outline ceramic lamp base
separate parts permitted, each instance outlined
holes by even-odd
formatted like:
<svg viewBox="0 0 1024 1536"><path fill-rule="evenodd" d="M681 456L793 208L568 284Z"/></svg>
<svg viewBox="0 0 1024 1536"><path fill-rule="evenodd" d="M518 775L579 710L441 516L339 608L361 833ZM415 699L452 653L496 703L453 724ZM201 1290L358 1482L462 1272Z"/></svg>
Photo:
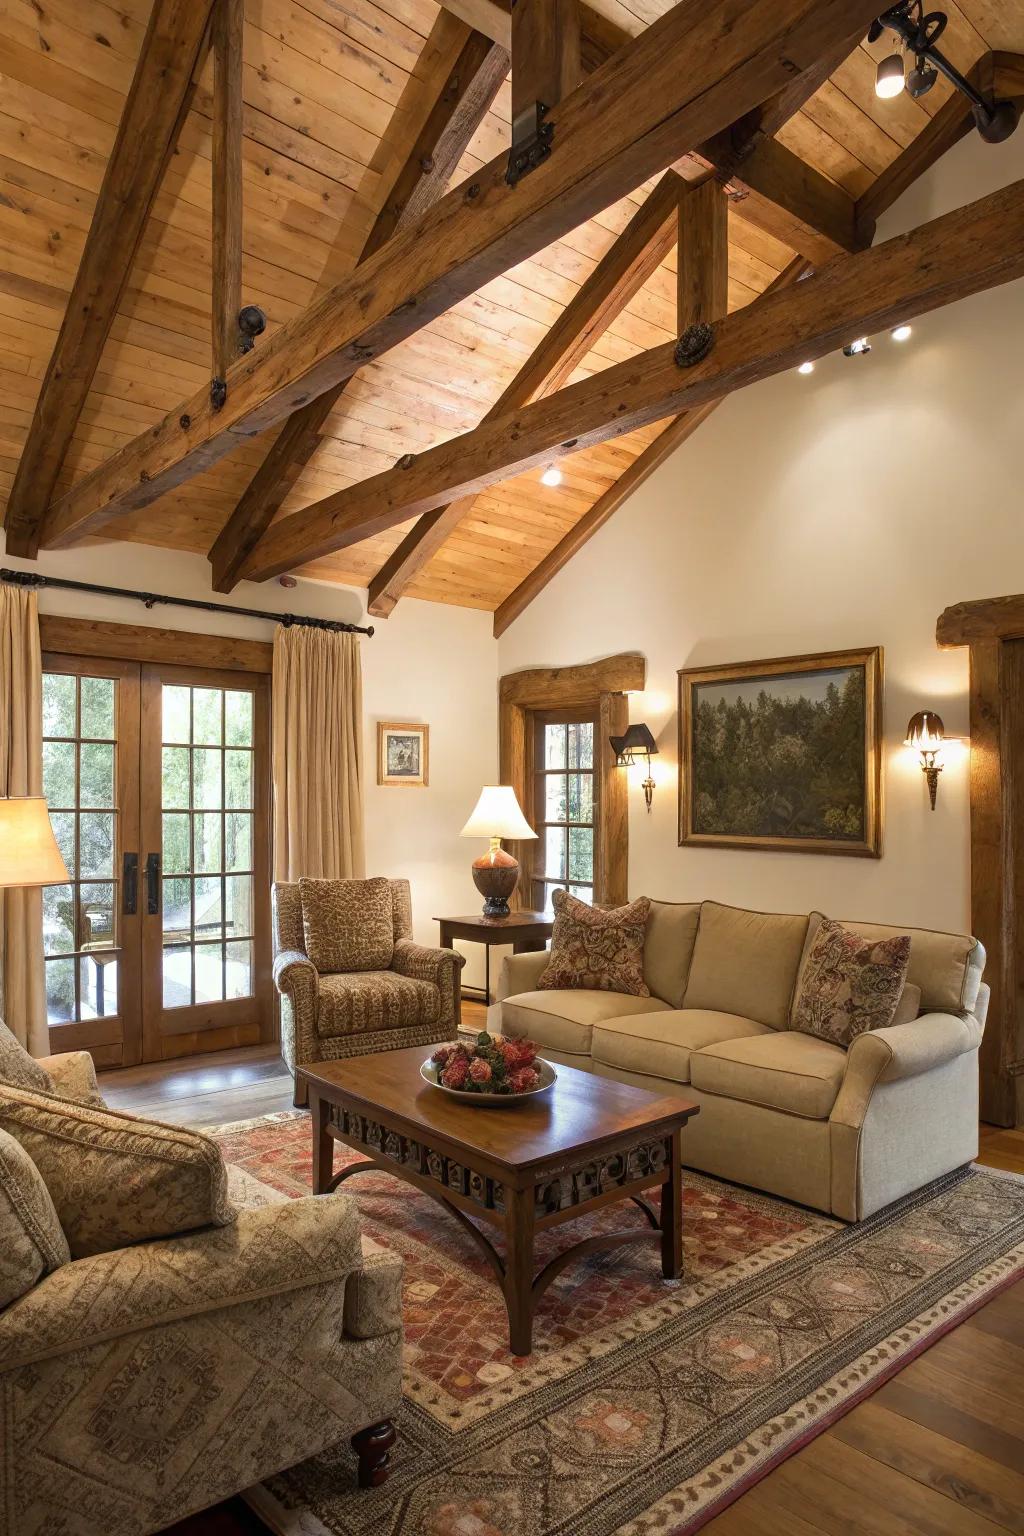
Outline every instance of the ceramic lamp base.
<svg viewBox="0 0 1024 1536"><path fill-rule="evenodd" d="M483 912L486 917L502 917L510 915L509 898L514 892L519 878L520 866L518 861L498 845L473 862L472 875L476 889L485 897Z"/></svg>

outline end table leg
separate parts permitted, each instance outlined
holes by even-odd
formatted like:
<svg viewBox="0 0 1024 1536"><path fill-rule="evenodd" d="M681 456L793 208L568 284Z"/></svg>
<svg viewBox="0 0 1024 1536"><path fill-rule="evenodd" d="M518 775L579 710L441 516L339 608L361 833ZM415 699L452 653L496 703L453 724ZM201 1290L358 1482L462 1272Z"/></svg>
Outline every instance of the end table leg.
<svg viewBox="0 0 1024 1536"><path fill-rule="evenodd" d="M667 1140L669 1156L669 1176L662 1188L661 1206L662 1266L664 1278L679 1279L683 1272L682 1210L683 1192L681 1154L681 1128L671 1133Z"/></svg>
<svg viewBox="0 0 1024 1536"><path fill-rule="evenodd" d="M534 1238L534 1191L532 1187L525 1190L513 1190L507 1184L505 1189L506 1209L505 1221L507 1245L505 1292L509 1323L510 1352L520 1357L532 1353Z"/></svg>
<svg viewBox="0 0 1024 1536"><path fill-rule="evenodd" d="M314 1194L321 1194L327 1192L333 1177L334 1142L327 1129L327 1103L316 1091L310 1091L310 1105L313 1134L313 1152L312 1189Z"/></svg>

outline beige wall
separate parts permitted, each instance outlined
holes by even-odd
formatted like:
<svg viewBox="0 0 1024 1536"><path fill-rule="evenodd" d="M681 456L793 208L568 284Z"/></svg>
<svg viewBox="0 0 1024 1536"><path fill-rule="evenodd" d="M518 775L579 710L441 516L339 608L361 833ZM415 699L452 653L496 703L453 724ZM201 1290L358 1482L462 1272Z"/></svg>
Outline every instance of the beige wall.
<svg viewBox="0 0 1024 1536"><path fill-rule="evenodd" d="M437 943L436 914L474 911L479 900L468 869L477 849L457 837L484 783L492 780L496 770L496 651L489 614L405 599L389 620L374 621L375 637L363 641L367 872L410 877L417 939ZM243 583L227 598L211 592L208 562L198 556L122 543L110 543L44 554L37 563L5 558L6 564L66 578L257 608L366 623L363 593L306 580L290 591L273 582L261 585ZM130 600L44 589L40 593L41 611L107 621L135 623L254 639L273 639L273 624L171 607L148 610ZM376 786L376 722L381 719L430 723L430 787L422 790ZM467 947L466 984L483 983L481 950Z"/></svg>
<svg viewBox="0 0 1024 1536"><path fill-rule="evenodd" d="M653 815L646 816L638 784L631 789L630 893L680 899L704 895L781 911L821 906L833 914L958 927L969 923L968 793L965 752L953 755L942 776L937 812L929 812L922 773L900 743L911 712L928 705L942 713L949 733L967 734L967 653L936 650L934 622L947 603L1024 589L1024 509L1022 499L1024 284L1016 283L923 318L902 347L881 335L868 358L826 357L809 378L791 372L737 394L643 487L501 639L500 670L578 662L619 650L639 648L649 660L648 694L632 701L632 719L648 721L660 742ZM882 860L682 848L676 842L676 669L877 644L886 652L885 846ZM898 232L1024 174L1024 130L1004 146L989 148L972 135L892 210L879 237Z"/></svg>

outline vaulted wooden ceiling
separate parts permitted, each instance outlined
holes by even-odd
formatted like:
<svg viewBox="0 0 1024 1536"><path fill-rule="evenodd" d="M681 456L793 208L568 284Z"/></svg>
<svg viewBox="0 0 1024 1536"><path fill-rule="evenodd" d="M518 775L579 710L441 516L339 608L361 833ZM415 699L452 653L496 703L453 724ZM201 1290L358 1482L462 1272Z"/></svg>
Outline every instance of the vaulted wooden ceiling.
<svg viewBox="0 0 1024 1536"><path fill-rule="evenodd" d="M243 46L243 301L264 309L272 332L355 266L415 134L471 31L455 11L485 26L496 0L453 0L450 13L425 0L246 0ZM0 500L9 493L75 275L150 13L150 0L0 0ZM534 351L652 190L653 181L482 288L354 376L321 428L321 440L282 503L283 517L476 426ZM135 257L131 274L62 471L63 490L210 380L213 65L207 59ZM661 422L564 459L561 486L543 486L538 468L485 489L407 588L409 596L495 610L618 482L665 427ZM893 43L857 46L778 134L779 141L855 200L864 199L939 114L952 91L943 79L924 99L879 100L874 93L875 62ZM107 536L207 553L234 511L279 429L273 429L111 527ZM673 248L569 376L575 382L669 340L676 335L676 254ZM1024 5L1018 0L943 0L950 21L941 46L965 73L993 49L1024 51ZM728 215L728 306L748 305L805 253L749 220L740 201ZM370 584L412 524L404 524L300 568L314 576L362 586ZM452 185L463 183L510 144L511 92L505 81L461 158ZM673 0L590 0L590 10L612 35L636 35L673 6ZM687 180L707 172L690 156L675 168Z"/></svg>

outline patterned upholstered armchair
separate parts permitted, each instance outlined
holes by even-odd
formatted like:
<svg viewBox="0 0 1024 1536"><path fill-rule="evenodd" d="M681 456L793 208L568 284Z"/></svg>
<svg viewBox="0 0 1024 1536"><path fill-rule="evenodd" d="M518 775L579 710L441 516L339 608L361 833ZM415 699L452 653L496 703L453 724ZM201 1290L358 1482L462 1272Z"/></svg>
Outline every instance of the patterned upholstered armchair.
<svg viewBox="0 0 1024 1536"><path fill-rule="evenodd" d="M282 1054L294 1075L296 1067L321 1061L453 1039L460 1023L462 957L456 951L423 947L412 941L411 893L407 879L359 881L277 882L273 888L274 940L274 980L282 999ZM307 1089L296 1083L295 1104L306 1104Z"/></svg>

